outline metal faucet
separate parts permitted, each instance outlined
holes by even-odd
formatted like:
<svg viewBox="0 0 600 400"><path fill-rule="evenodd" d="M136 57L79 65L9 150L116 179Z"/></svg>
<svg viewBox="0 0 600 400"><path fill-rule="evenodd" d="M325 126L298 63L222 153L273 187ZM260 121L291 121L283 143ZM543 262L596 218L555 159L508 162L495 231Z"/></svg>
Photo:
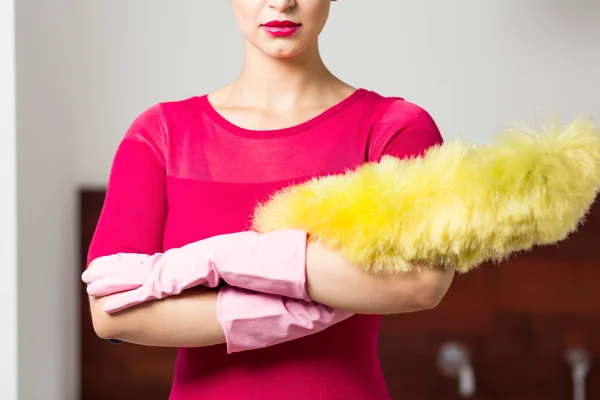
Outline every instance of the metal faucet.
<svg viewBox="0 0 600 400"><path fill-rule="evenodd" d="M586 378L591 366L591 358L589 354L585 349L579 347L567 349L565 353L565 362L571 367L571 375L573 387L573 400L585 400L586 396Z"/></svg>
<svg viewBox="0 0 600 400"><path fill-rule="evenodd" d="M446 342L439 348L437 361L439 369L445 376L458 379L458 393L461 398L467 398L472 397L475 393L476 386L475 381L475 373L470 361L469 351L465 345L459 342Z"/></svg>

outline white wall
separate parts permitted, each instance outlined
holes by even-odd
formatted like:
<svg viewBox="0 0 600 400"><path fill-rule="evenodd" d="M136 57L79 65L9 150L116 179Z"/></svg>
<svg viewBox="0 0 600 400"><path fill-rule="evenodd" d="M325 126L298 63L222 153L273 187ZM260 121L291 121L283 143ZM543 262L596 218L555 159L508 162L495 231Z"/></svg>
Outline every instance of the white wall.
<svg viewBox="0 0 600 400"><path fill-rule="evenodd" d="M105 185L116 145L135 116L154 102L181 98L213 90L233 78L239 69L241 43L226 0L198 1L129 0L125 1L19 0L16 13L18 136L18 268L15 247L15 143L11 1L0 1L0 185L3 191L0 209L0 252L3 256L0 301L3 316L10 323L0 331L0 393L3 400L16 400L15 278L18 269L19 400L75 400L77 391L77 316L79 272L76 260L76 190L82 185ZM600 119L600 23L599 1L519 0L489 1L470 0L401 2L394 0L343 0L333 5L332 18L323 38L323 50L329 66L349 83L415 101L430 111L448 139L463 136L484 139L512 121L534 123L556 114L564 120L581 113Z"/></svg>
<svg viewBox="0 0 600 400"><path fill-rule="evenodd" d="M69 0L20 0L16 2L17 117L18 235L18 324L19 400L73 400L77 398L78 366L78 296L79 272L75 261L77 238L73 145L73 131L70 120L73 102L70 96L72 82L68 80L71 75L69 59L76 56L72 52L70 27L73 3Z"/></svg>
<svg viewBox="0 0 600 400"><path fill-rule="evenodd" d="M516 0L492 1L464 0L445 1L343 0L333 4L331 20L323 37L323 48L326 60L333 70L350 83L390 94L403 96L422 105L432 113L448 139L463 136L487 139L502 127L513 122L538 123L556 114L564 121L579 113L600 118L600 23L600 1ZM112 155L127 126L142 109L155 102L180 98L212 90L234 77L238 70L240 58L240 39L229 10L229 2L224 0L167 2L158 0L129 0L125 2L105 1L79 3L79 28L80 71L75 77L78 99L76 106L76 178L79 183L103 185L106 181Z"/></svg>
<svg viewBox="0 0 600 400"><path fill-rule="evenodd" d="M1 0L0 5L0 89L0 137L0 254L2 258L0 265L0 310L2 321L2 325L0 329L0 391L2 399L11 400L17 400L17 257L16 236L17 230L16 207L16 150L15 87L14 14L14 0Z"/></svg>

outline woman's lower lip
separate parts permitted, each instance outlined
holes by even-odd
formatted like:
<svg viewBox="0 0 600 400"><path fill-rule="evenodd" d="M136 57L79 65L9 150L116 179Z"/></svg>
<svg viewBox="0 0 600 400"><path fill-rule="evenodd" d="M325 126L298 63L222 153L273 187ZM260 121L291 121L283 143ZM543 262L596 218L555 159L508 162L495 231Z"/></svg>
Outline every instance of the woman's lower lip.
<svg viewBox="0 0 600 400"><path fill-rule="evenodd" d="M300 25L296 25L298 26L288 27L275 27L263 26L263 28L267 34L268 34L275 37L283 37L290 36L294 34L300 29Z"/></svg>

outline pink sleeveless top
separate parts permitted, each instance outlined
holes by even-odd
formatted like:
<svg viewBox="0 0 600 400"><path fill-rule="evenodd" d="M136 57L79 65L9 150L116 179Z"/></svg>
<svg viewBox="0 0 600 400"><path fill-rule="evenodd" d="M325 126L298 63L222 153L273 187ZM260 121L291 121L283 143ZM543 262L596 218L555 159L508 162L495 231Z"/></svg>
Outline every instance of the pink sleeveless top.
<svg viewBox="0 0 600 400"><path fill-rule="evenodd" d="M105 203L88 255L88 259L119 252L157 253L215 235L248 229L254 206L279 188L317 176L340 172L388 154L400 157L420 156L428 147L442 143L440 132L429 114L418 106L399 98L389 98L360 88L347 98L309 121L289 128L265 131L248 130L234 125L225 119L210 105L207 96L157 104L140 115L133 123L120 144L112 166ZM382 400L390 398L379 363L378 348L379 317L357 315L324 331L304 338L268 348L227 355L225 345L179 349L170 400L220 399L225 400L274 399L297 400Z"/></svg>

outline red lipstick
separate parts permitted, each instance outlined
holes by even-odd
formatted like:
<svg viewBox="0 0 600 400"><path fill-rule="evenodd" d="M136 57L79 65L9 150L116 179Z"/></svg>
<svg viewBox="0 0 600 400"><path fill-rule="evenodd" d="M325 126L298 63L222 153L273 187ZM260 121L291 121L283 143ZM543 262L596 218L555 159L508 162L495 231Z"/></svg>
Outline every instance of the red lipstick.
<svg viewBox="0 0 600 400"><path fill-rule="evenodd" d="M285 37L290 36L296 33L300 29L301 25L290 21L285 20L283 21L271 21L262 25L262 26L266 33L274 37Z"/></svg>

